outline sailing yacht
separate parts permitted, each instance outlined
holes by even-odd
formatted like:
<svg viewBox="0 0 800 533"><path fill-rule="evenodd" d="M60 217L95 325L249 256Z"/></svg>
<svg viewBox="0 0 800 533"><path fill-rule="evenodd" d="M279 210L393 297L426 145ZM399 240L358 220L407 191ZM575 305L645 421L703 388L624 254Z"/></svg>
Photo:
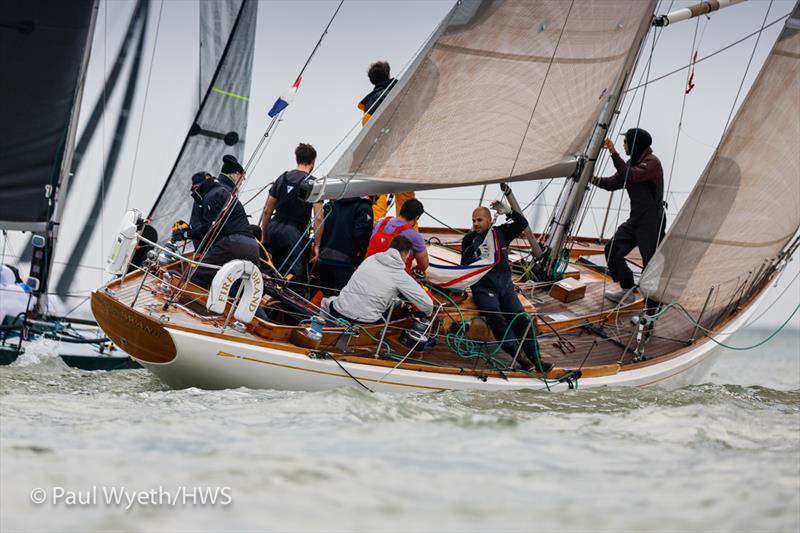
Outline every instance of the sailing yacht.
<svg viewBox="0 0 800 533"><path fill-rule="evenodd" d="M304 194L309 201L411 190L424 190L499 183L514 206L511 183L566 177L559 202L543 232L511 244L520 257L519 298L527 312L515 319L527 320L541 357L557 367L543 374L514 370L512 354L501 354L470 297L468 284L455 293L446 286L466 272L458 266L460 236L454 230L432 229L425 231L434 265L429 281L438 307L431 322L393 315L383 324L365 326L334 321L294 292L267 264L262 277L255 265L233 262L221 267L209 291L187 281L203 254L181 255L152 241L161 251L133 273L125 274L133 247L144 238L136 232L135 213L124 219L110 267L124 275L92 293L92 311L107 335L169 386L213 388L242 387L316 391L345 385L380 392L541 389L554 390L607 386L683 386L699 382L719 355L717 347L751 319L766 290L798 248L800 221L800 125L797 95L800 90L800 22L798 5L794 7L753 85L650 264L640 272L640 289L646 298L621 306L610 306L603 296L612 283L602 263L604 240L575 234L604 140L612 129L648 32L666 19L654 17L655 2L591 1L580 2L510 1L459 1L438 27L381 107L326 176L306 183ZM234 296L226 291L239 279L241 288ZM267 319L255 316L259 307L267 312Z"/></svg>

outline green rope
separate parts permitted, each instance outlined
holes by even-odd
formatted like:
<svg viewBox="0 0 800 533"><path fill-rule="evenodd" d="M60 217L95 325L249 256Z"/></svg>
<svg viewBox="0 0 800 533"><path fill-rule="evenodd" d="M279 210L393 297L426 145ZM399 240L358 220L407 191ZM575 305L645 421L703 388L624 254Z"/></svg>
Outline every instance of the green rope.
<svg viewBox="0 0 800 533"><path fill-rule="evenodd" d="M800 304L797 305L794 310L781 325L778 329L771 333L768 337L757 343L749 346L741 347L732 346L716 340L712 334L713 332L707 329L694 319L688 311L680 303L674 303L666 306L664 309L653 315L652 320L655 321L662 316L672 308L674 308L681 312L688 322L694 325L703 332L705 336L718 345L727 349L738 351L748 351L760 347L768 342L784 329L800 309Z"/></svg>

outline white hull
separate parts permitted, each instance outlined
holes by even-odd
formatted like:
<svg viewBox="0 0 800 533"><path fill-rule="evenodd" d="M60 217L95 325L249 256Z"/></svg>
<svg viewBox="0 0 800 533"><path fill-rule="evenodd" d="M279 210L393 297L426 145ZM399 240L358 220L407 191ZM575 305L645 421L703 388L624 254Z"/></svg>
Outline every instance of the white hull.
<svg viewBox="0 0 800 533"><path fill-rule="evenodd" d="M139 361L167 384L176 388L196 387L206 389L246 388L308 391L321 391L344 386L363 387L339 368L336 362L323 359L313 359L301 354L197 334L167 327L176 348L176 356L170 363L158 364ZM436 373L354 363L342 361L344 368L365 385L376 392L410 392L452 390L491 390L546 389L545 383L537 379L487 377L485 381L474 376ZM667 388L678 388L700 383L723 350L711 340L703 338L677 356L662 362L621 371L612 375L580 378L578 388L591 388L609 386L657 386ZM721 343L742 327L759 306L754 302L714 336ZM564 390L570 387L565 383L550 383L550 390Z"/></svg>

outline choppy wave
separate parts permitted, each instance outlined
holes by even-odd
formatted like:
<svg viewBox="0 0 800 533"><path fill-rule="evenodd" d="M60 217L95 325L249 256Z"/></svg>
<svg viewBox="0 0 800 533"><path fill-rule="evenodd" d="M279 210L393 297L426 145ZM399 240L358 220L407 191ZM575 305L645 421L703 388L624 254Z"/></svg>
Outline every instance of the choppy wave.
<svg viewBox="0 0 800 533"><path fill-rule="evenodd" d="M654 389L596 389L554 394L539 391L438 393L395 396L348 389L308 393L239 389L225 391L169 390L145 370L85 372L68 368L48 356L0 369L0 530L229 530L233 529L312 530L623 530L796 531L800 525L800 377L795 350L775 352L774 347L761 353L733 354L703 384L674 391ZM30 489L55 485L78 490L96 485L144 488L208 485L231 487L234 504L228 507L139 508L124 512L103 507L68 509L31 505Z"/></svg>

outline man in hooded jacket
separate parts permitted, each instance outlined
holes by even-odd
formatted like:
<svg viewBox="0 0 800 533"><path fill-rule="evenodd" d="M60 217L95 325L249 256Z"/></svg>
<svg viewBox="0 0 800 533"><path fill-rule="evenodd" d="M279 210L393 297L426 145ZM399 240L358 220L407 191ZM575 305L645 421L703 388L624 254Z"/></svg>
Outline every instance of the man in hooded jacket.
<svg viewBox="0 0 800 533"><path fill-rule="evenodd" d="M203 171L197 173L192 176L190 193L193 199L192 209L189 223L190 227L199 227L203 225L202 214L202 210L203 198L208 191L215 186L213 176L209 173ZM199 236L195 234L195 238L191 240L196 251L199 246L203 236Z"/></svg>
<svg viewBox="0 0 800 533"><path fill-rule="evenodd" d="M202 202L200 210L200 224L186 229L181 228L173 230L172 241L191 239L205 242L206 251L199 260L207 264L222 265L232 260L238 259L250 261L255 265L259 265L259 248L244 208L238 199L234 199L231 205L227 205L238 184L244 177L244 169L234 156L225 155L220 175L214 180L206 180L203 185L209 188L202 196ZM217 271L209 268L201 268L196 270L191 279L195 283L202 286L209 286ZM211 230L215 234L206 236Z"/></svg>
<svg viewBox="0 0 800 533"><path fill-rule="evenodd" d="M611 301L624 305L636 301L632 290L635 285L633 273L628 266L625 258L632 249L638 246L645 268L648 264L665 232L665 205L663 199L663 170L660 162L651 149L652 137L647 131L639 128L631 128L624 135L624 150L631 157L626 163L616 150L612 139L606 139L605 146L609 150L616 173L609 177L594 177L591 183L605 190L612 191L623 189L627 191L630 201L630 216L617 230L613 237L605 246L605 255L609 273L613 279L620 283L621 291L610 291L605 295Z"/></svg>

